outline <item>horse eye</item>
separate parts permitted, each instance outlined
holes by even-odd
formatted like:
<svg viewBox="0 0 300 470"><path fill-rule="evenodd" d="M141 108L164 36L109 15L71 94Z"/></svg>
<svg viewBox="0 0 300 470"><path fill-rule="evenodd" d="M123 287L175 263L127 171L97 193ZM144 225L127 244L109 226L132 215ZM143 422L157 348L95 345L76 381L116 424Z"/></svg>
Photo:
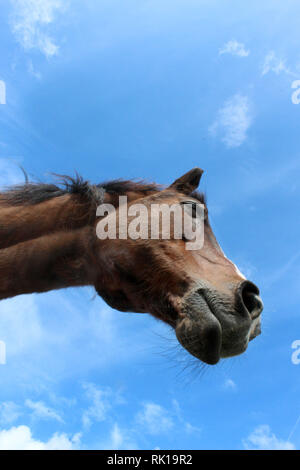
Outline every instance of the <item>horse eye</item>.
<svg viewBox="0 0 300 470"><path fill-rule="evenodd" d="M191 210L191 214L192 218L196 218L197 216L197 210L198 204L196 202L192 201L185 201L180 203L183 205L187 205L189 206L189 210Z"/></svg>
<svg viewBox="0 0 300 470"><path fill-rule="evenodd" d="M192 218L194 219L198 217L203 217L204 222L207 223L208 221L208 210L206 206L207 205L197 203L194 201L183 201L179 204L188 206L188 209ZM202 212L201 213L200 206L202 210Z"/></svg>

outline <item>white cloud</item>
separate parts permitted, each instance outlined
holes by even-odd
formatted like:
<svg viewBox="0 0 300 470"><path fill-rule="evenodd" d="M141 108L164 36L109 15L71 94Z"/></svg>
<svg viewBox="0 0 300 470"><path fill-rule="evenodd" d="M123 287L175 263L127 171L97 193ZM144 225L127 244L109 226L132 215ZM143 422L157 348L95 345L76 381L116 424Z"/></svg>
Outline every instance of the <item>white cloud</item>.
<svg viewBox="0 0 300 470"><path fill-rule="evenodd" d="M77 433L70 439L65 433L55 433L48 441L44 442L33 438L30 428L24 425L20 425L20 426L0 431L0 450L69 450L76 449L78 446L80 437Z"/></svg>
<svg viewBox="0 0 300 470"><path fill-rule="evenodd" d="M37 79L40 80L42 77L41 73L35 69L33 64L31 60L29 60L27 64L27 69L30 75L31 75Z"/></svg>
<svg viewBox="0 0 300 470"><path fill-rule="evenodd" d="M28 398L25 402L25 406L26 406L32 410L32 414L36 417L42 419L53 419L59 422L63 423L63 420L58 413L54 410L47 406L42 402L41 401L35 402L29 399Z"/></svg>
<svg viewBox="0 0 300 470"><path fill-rule="evenodd" d="M0 339L6 343L6 365L1 367L6 368L5 380L14 378L22 386L26 385L38 392L45 380L50 381L76 377L83 371L93 370L97 368L108 369L113 363L123 364L134 359L141 343L133 341L137 334L137 330L131 327L137 320L132 316L122 316L105 305L101 298L91 299L94 292L88 288L51 292L40 295L36 294L19 296L11 299L2 300L0 304ZM141 324L139 337L143 337L144 328ZM113 393L114 403L119 398Z"/></svg>
<svg viewBox="0 0 300 470"><path fill-rule="evenodd" d="M112 428L108 440L100 445L100 449L111 450L109 449L120 450L129 450L138 449L138 445L132 440L128 437L129 431L120 429L119 424L115 423Z"/></svg>
<svg viewBox="0 0 300 470"><path fill-rule="evenodd" d="M173 407L179 423L180 423L183 430L188 434L198 434L202 431L200 427L195 426L188 422L184 419L182 411L178 402L176 399L173 399L172 402Z"/></svg>
<svg viewBox="0 0 300 470"><path fill-rule="evenodd" d="M118 425L116 424L115 424L111 432L111 436L110 434L111 440L111 444L110 444L112 449L119 449L123 442L123 436Z"/></svg>
<svg viewBox="0 0 300 470"><path fill-rule="evenodd" d="M288 67L286 66L285 59L283 59L277 56L276 55L274 51L270 51L266 56L262 67L262 75L266 75L267 73L272 72L276 74L285 73L289 75L292 75L292 73Z"/></svg>
<svg viewBox="0 0 300 470"><path fill-rule="evenodd" d="M295 448L294 444L288 441L282 440L276 437L276 435L271 432L270 426L266 425L259 425L243 442L243 444L246 449L257 450L294 450Z"/></svg>
<svg viewBox="0 0 300 470"><path fill-rule="evenodd" d="M59 46L55 42L53 38L49 34L49 26L54 22L55 16L58 12L62 12L66 7L66 2L61 0L11 0L14 8L12 19L12 29L17 39L25 50L37 49L48 57L50 57L58 53Z"/></svg>
<svg viewBox="0 0 300 470"><path fill-rule="evenodd" d="M91 425L93 421L104 421L107 417L108 412L111 408L112 404L112 392L109 388L103 389L98 388L93 384L89 383L83 385L86 392L87 397L91 400L92 404L84 412L82 416L82 422L85 429L88 429Z"/></svg>
<svg viewBox="0 0 300 470"><path fill-rule="evenodd" d="M202 429L189 423L190 422L185 422L184 425L184 430L187 434L191 434L191 435L195 436L196 433L199 434L202 432Z"/></svg>
<svg viewBox="0 0 300 470"><path fill-rule="evenodd" d="M220 50L219 48L219 54L226 54L226 53L240 57L246 57L249 55L250 51L245 49L244 43L240 43L235 40L231 40L226 43Z"/></svg>
<svg viewBox="0 0 300 470"><path fill-rule="evenodd" d="M143 427L143 430L151 434L159 434L167 431L173 427L174 425L173 421L168 412L163 407L159 405L154 403L148 402L143 405L143 410L137 414L136 418L136 422Z"/></svg>
<svg viewBox="0 0 300 470"><path fill-rule="evenodd" d="M236 94L225 102L223 106L219 109L217 117L215 121L209 129L209 131L212 136L216 136L220 135L222 141L228 148L238 147L243 144L247 137L247 132L252 122L252 118L250 110L250 103L247 96Z"/></svg>
<svg viewBox="0 0 300 470"><path fill-rule="evenodd" d="M7 363L13 356L22 355L32 348L42 343L43 331L40 320L37 305L35 301L35 296L27 296L21 296L10 299L2 300L0 304L0 323L1 339L4 340L7 346Z"/></svg>
<svg viewBox="0 0 300 470"><path fill-rule="evenodd" d="M228 390L236 390L237 387L235 382L232 379L228 378L227 378L224 383L224 388Z"/></svg>
<svg viewBox="0 0 300 470"><path fill-rule="evenodd" d="M3 425L10 424L18 419L21 414L20 409L20 407L13 402L9 401L8 402L4 402L0 404L0 421L1 425Z"/></svg>
<svg viewBox="0 0 300 470"><path fill-rule="evenodd" d="M85 396L92 402L90 406L83 414L83 427L82 432L75 434L71 438L64 433L56 432L49 440L41 441L38 434L34 439L30 428L26 425L16 426L0 431L0 449L70 449L79 448L82 440L95 422L101 422L100 427L104 432L100 431L100 438L92 444L94 448L103 449L139 449L139 444L149 434L157 436L170 432L191 435L200 434L201 429L191 424L184 419L177 400L173 399L173 409L167 409L155 403L150 402L144 403L137 413L129 421L127 415L125 427L114 421L112 417L116 415L116 405L124 404L124 399L118 390L114 391L109 388L97 388L92 382L84 385ZM39 419L52 419L60 423L65 424L61 417L61 413L47 406L44 402L27 399L24 408L11 402L3 403L0 407L0 423L2 427L9 426L21 416L27 420L33 417ZM76 400L68 405L76 406L77 424L80 419ZM123 422L125 417L121 415Z"/></svg>

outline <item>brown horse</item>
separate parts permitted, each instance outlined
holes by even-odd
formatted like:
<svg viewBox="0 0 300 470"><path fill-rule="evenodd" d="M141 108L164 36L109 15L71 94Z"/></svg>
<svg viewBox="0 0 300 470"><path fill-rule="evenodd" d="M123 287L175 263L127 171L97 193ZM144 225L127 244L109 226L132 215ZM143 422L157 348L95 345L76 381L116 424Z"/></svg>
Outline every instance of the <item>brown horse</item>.
<svg viewBox="0 0 300 470"><path fill-rule="evenodd" d="M263 307L258 288L244 277L230 260L224 255L215 238L208 220L204 195L196 191L203 171L196 167L166 188L141 182L117 180L93 186L79 177L74 178L63 177L63 185L28 183L10 188L0 193L0 299L27 293L41 292L73 286L93 285L98 293L111 307L122 311L147 312L169 324L174 328L179 341L192 355L209 364L216 364L220 358L239 354L246 350L249 341L260 333L260 315ZM185 238L155 239L123 239L119 237L112 239L99 239L96 234L96 227L99 219L96 215L96 208L102 203L114 205L120 211L119 196L128 196L128 207L137 202L149 208L152 204L163 203L169 205L176 203L183 206L187 203L205 208L204 241L201 249L187 251ZM120 229L117 225L117 236Z"/></svg>

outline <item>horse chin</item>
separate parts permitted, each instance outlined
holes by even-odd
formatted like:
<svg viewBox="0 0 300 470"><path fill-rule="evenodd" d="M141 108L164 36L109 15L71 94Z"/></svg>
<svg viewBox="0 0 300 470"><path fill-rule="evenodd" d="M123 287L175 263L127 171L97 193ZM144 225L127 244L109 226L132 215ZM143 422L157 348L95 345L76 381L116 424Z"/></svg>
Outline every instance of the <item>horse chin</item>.
<svg viewBox="0 0 300 470"><path fill-rule="evenodd" d="M218 321L214 322L210 322L210 324L204 325L200 323L195 324L189 319L185 317L177 326L175 331L178 340L187 351L198 359L208 364L213 365L219 362L221 355L221 340L222 334L221 327Z"/></svg>
<svg viewBox="0 0 300 470"><path fill-rule="evenodd" d="M220 360L222 343L222 328L220 322L211 311L206 302L198 298L197 300L197 304L190 303L178 321L175 330L177 338L181 345L191 354L207 364L214 365Z"/></svg>

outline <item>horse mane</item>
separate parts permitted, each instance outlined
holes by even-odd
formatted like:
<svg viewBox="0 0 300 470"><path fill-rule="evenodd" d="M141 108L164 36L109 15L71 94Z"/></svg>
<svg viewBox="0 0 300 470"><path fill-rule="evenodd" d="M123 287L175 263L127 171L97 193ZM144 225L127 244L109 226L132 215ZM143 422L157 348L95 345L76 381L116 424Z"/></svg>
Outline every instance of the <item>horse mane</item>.
<svg viewBox="0 0 300 470"><path fill-rule="evenodd" d="M37 182L28 182L26 177L25 184L18 184L8 188L0 192L0 203L11 206L26 205L35 205L66 194L76 194L83 197L87 200L99 202L103 198L104 192L117 195L125 195L129 192L138 192L142 195L160 191L165 188L155 183L148 183L142 180L136 181L119 179L108 181L94 185L77 174L75 177L53 174L59 180L58 184L54 184ZM205 194L195 191L190 196L205 204Z"/></svg>
<svg viewBox="0 0 300 470"><path fill-rule="evenodd" d="M67 194L76 194L84 197L89 200L97 198L99 192L106 192L110 194L124 195L130 191L143 193L154 192L161 190L160 186L154 183L146 183L142 181L125 180L119 179L108 181L94 185L85 180L77 173L75 177L53 174L59 180L57 184L53 184L37 182L26 182L23 184L18 184L5 189L0 194L0 202L9 205L34 205Z"/></svg>

